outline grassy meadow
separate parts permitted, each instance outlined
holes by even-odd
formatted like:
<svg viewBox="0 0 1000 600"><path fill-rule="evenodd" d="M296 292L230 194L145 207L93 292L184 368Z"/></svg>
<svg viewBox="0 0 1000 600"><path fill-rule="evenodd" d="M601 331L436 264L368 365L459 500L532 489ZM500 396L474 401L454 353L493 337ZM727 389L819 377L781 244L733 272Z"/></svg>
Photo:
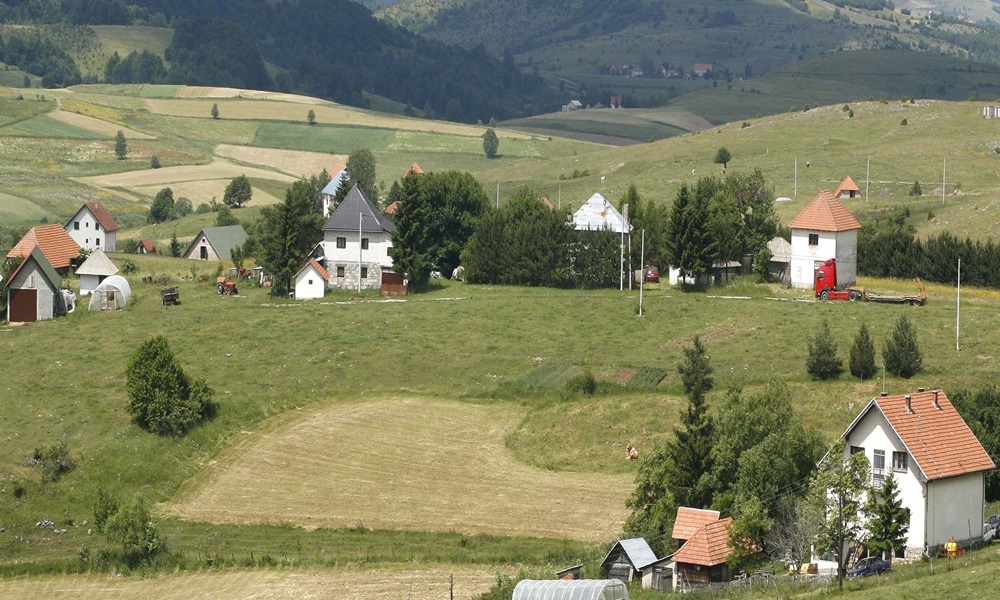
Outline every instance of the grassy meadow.
<svg viewBox="0 0 1000 600"><path fill-rule="evenodd" d="M1 394L8 401L0 423L0 595L107 594L141 598L175 586L189 596L227 597L264 585L302 596L332 577L369 586L372 564L391 572L384 581L420 581L424 573L467 572L475 594L491 586L498 570L522 563L548 572L597 556L620 531L637 466L624 459L629 442L644 452L668 439L686 400L675 367L696 334L707 345L718 385L708 398L714 405L730 387L754 388L778 377L792 389L797 416L832 440L882 385L876 381L813 382L805 373L806 341L821 320L828 320L844 357L861 322L867 323L879 348L901 313L914 317L926 370L908 382L888 377L885 389L898 394L917 388L972 389L996 381L1000 292L963 289L961 351L955 351L954 289L929 284L926 307L809 302L806 293L737 280L696 293L653 284L644 289L645 317L636 317L638 291L529 289L436 282L431 290L399 301L335 291L321 301L289 302L244 283L238 297L220 297L209 281L229 264L113 253L116 263L132 257L139 266L129 307L116 314L75 313L46 323L0 327ZM975 102L852 102L853 118L839 104L703 129L689 112L628 111L615 118L680 125L693 133L622 148L501 129L500 158L488 161L481 152L480 128L370 113L318 103L328 120L311 127L298 120L308 101L215 89L136 86L82 86L18 98L19 89L0 93L0 222L11 227L66 220L84 201L101 200L125 226L118 240L189 238L215 218L196 214L154 228L143 221L154 193L167 186L196 205L220 196L227 179L246 172L254 187L254 201L235 216L250 222L298 176L344 161L346 149L370 142L385 189L415 161L426 170L467 169L503 202L522 184L574 207L598 190L615 202L632 182L643 197L669 203L680 186L722 169L711 161L720 145L732 151L729 173L760 167L777 195L792 198L775 206L786 224L823 188L833 189L849 174L864 191L866 160L871 157L870 197L847 205L862 221L908 207L921 234L944 231L986 239L999 226L1000 136ZM187 373L207 380L221 408L217 417L180 439L159 439L136 428L125 411L124 368L139 341L165 334ZM101 567L80 563L81 548L94 557L109 544L92 530L94 498L100 489L148 499L181 570L199 572L108 580ZM43 483L32 452L64 440L78 466L56 482ZM571 396L561 388L566 377L589 368L602 383L598 396ZM156 285L139 283L142 276L167 277L180 288L181 305L163 308ZM626 383L644 367L666 370L666 378L654 387ZM861 280L876 291L912 291L909 281ZM130 158L114 158L114 132L126 128ZM934 190L947 158L945 201ZM919 178L927 195L912 199L906 191ZM209 116L211 103L220 102L221 119ZM148 168L154 154L163 168Z"/></svg>

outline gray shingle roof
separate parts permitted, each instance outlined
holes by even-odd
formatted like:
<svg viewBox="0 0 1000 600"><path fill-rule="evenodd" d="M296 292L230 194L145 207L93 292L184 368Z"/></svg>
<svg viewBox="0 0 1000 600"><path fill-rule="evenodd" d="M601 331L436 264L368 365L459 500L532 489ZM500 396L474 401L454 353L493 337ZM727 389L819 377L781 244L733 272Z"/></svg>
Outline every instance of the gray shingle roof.
<svg viewBox="0 0 1000 600"><path fill-rule="evenodd" d="M212 227L204 228L188 247L184 254L187 255L191 248L198 239L202 232L221 260L231 260L231 249L236 246L244 244L247 238L247 234L241 224L222 227Z"/></svg>
<svg viewBox="0 0 1000 600"><path fill-rule="evenodd" d="M657 557L644 538L621 539L611 550L605 558L604 563L607 563L609 559L614 552L615 548L620 546L636 570L641 570L647 566L657 561Z"/></svg>
<svg viewBox="0 0 1000 600"><path fill-rule="evenodd" d="M332 214L322 230L358 232L359 226L359 214L362 215L361 230L367 233L376 233L383 232L394 233L396 229L392 222L383 216L355 184L345 198Z"/></svg>

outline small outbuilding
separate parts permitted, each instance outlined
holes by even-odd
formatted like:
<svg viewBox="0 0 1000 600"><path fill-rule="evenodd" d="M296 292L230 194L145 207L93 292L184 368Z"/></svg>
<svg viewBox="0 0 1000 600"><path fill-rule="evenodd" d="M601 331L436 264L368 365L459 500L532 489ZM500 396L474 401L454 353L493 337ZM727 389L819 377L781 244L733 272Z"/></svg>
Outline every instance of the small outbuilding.
<svg viewBox="0 0 1000 600"><path fill-rule="evenodd" d="M101 249L97 247L90 255L77 269L76 272L80 279L80 295L84 296L89 294L101 284L106 278L117 274L120 271Z"/></svg>
<svg viewBox="0 0 1000 600"><path fill-rule="evenodd" d="M516 585L513 593L512 600L629 600L628 590L624 583L616 579L596 580L530 580L524 579Z"/></svg>
<svg viewBox="0 0 1000 600"><path fill-rule="evenodd" d="M141 239L137 244L135 250L135 254L156 254L156 249L154 243L151 239Z"/></svg>
<svg viewBox="0 0 1000 600"><path fill-rule="evenodd" d="M601 193L595 193L574 213L573 218L574 229L581 231L596 231L609 230L615 233L630 233L631 227L626 225L622 215Z"/></svg>
<svg viewBox="0 0 1000 600"><path fill-rule="evenodd" d="M328 284L329 274L325 268L315 259L310 259L296 274L294 278L294 297L301 300L323 298Z"/></svg>
<svg viewBox="0 0 1000 600"><path fill-rule="evenodd" d="M194 239L183 254L184 258L200 260L230 260L232 249L237 246L241 246L247 241L247 233L241 225L234 225L221 227L211 227L202 229Z"/></svg>
<svg viewBox="0 0 1000 600"><path fill-rule="evenodd" d="M643 569L657 561L657 557L644 538L631 538L618 541L611 549L601 565L603 571L607 577L617 579L627 584L637 579L641 579Z"/></svg>
<svg viewBox="0 0 1000 600"><path fill-rule="evenodd" d="M93 311L116 310L124 308L131 293L131 289L127 280L123 277L114 275L107 278L92 292L89 306L89 310Z"/></svg>
<svg viewBox="0 0 1000 600"><path fill-rule="evenodd" d="M779 236L772 239L767 243L767 247L771 254L768 269L769 274L775 279L784 282L789 276L789 270L791 262L791 243Z"/></svg>
<svg viewBox="0 0 1000 600"><path fill-rule="evenodd" d="M12 323L21 322L34 322L40 320L50 319L63 313L63 301L60 293L61 277L45 256L39 247L35 246L5 283L9 293L7 312L7 320Z"/></svg>
<svg viewBox="0 0 1000 600"><path fill-rule="evenodd" d="M834 193L834 196L838 199L853 199L862 197L860 190L856 184L850 176L847 176Z"/></svg>
<svg viewBox="0 0 1000 600"><path fill-rule="evenodd" d="M829 190L824 190L790 223L791 235L791 286L799 288L811 288L814 283L814 271L818 265L831 258L836 258L838 271L838 285L854 284L856 280L857 256L857 238L861 225L857 220Z"/></svg>

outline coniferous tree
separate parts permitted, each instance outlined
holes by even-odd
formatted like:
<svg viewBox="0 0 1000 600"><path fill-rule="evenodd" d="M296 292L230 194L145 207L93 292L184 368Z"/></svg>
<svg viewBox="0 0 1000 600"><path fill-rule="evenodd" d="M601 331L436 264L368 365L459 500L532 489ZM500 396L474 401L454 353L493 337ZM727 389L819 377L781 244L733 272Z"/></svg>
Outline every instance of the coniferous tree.
<svg viewBox="0 0 1000 600"><path fill-rule="evenodd" d="M869 536L865 546L879 553L891 563L893 557L896 552L905 549L906 540L910 521L910 510L903 506L902 500L898 495L898 488L891 469L879 493L869 492L865 511L867 519L866 526Z"/></svg>
<svg viewBox="0 0 1000 600"><path fill-rule="evenodd" d="M807 372L815 379L824 380L837 378L843 371L843 361L837 355L837 345L833 337L828 322L824 320L817 331L815 336L808 344L808 354L806 362Z"/></svg>
<svg viewBox="0 0 1000 600"><path fill-rule="evenodd" d="M709 272L714 251L708 231L707 198L696 189L694 193L684 184L676 195L668 225L666 239L666 256L674 267L678 268L685 277L692 277L696 280Z"/></svg>
<svg viewBox="0 0 1000 600"><path fill-rule="evenodd" d="M180 257L182 252L182 248L175 231L174 232L171 237L170 246L170 252L172 257Z"/></svg>
<svg viewBox="0 0 1000 600"><path fill-rule="evenodd" d="M496 157L499 146L499 140L493 128L489 128L483 135L483 148L487 158L491 159Z"/></svg>
<svg viewBox="0 0 1000 600"><path fill-rule="evenodd" d="M211 115L213 119L218 119L220 115L219 109L217 103L213 103L212 107L211 108Z"/></svg>
<svg viewBox="0 0 1000 600"><path fill-rule="evenodd" d="M279 286L275 291L287 292L291 287L291 279L301 266L309 252L322 237L323 220L321 216L312 211L312 188L307 180L299 180L286 190L284 201L261 209L262 224L255 247L259 249L255 255L259 261L274 277Z"/></svg>
<svg viewBox="0 0 1000 600"><path fill-rule="evenodd" d="M128 156L127 142L123 131L119 129L116 136L115 153L118 160L123 160Z"/></svg>
<svg viewBox="0 0 1000 600"><path fill-rule="evenodd" d="M866 324L862 323L861 327L855 339L850 352L850 373L857 378L864 380L872 378L876 374L875 351L875 347Z"/></svg>
<svg viewBox="0 0 1000 600"><path fill-rule="evenodd" d="M677 371L681 375L685 393L692 395L703 395L714 387L714 381L712 377L713 369L710 364L705 347L700 340L700 336L695 335L691 348L684 348L684 361L677 366Z"/></svg>
<svg viewBox="0 0 1000 600"><path fill-rule="evenodd" d="M922 356L917 343L917 335L915 327L905 313L897 321L890 336L886 341L883 350L882 355L886 370L891 374L908 379L922 370Z"/></svg>

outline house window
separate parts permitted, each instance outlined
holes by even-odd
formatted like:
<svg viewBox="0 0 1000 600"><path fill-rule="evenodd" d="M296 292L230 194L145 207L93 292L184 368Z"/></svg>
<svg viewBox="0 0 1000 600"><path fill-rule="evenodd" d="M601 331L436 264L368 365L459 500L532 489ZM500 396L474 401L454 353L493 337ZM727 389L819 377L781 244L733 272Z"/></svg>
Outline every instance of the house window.
<svg viewBox="0 0 1000 600"><path fill-rule="evenodd" d="M311 286L312 284L313 286L313 281L311 278L307 280L307 284Z"/></svg>
<svg viewBox="0 0 1000 600"><path fill-rule="evenodd" d="M864 447L852 446L850 448L850 455L853 455L859 453L864 453Z"/></svg>
<svg viewBox="0 0 1000 600"><path fill-rule="evenodd" d="M345 277L345 267L343 266L337 266L337 278L341 278Z"/></svg>
<svg viewBox="0 0 1000 600"><path fill-rule="evenodd" d="M906 473L908 469L908 454L905 452L893 452L892 459L893 471Z"/></svg>
<svg viewBox="0 0 1000 600"><path fill-rule="evenodd" d="M872 485L877 488L883 487L885 475L885 450L874 450L872 473Z"/></svg>
<svg viewBox="0 0 1000 600"><path fill-rule="evenodd" d="M89 222L86 222L85 225L86 228L89 228Z"/></svg>
<svg viewBox="0 0 1000 600"><path fill-rule="evenodd" d="M367 238L362 238L361 241L361 246L362 250L367 250L369 247L369 239Z"/></svg>
<svg viewBox="0 0 1000 600"><path fill-rule="evenodd" d="M368 267L362 267L361 270L361 278L363 279L367 279L368 275Z"/></svg>
<svg viewBox="0 0 1000 600"><path fill-rule="evenodd" d="M95 245L99 247L101 243L100 240L100 238L95 238Z"/></svg>
<svg viewBox="0 0 1000 600"><path fill-rule="evenodd" d="M90 240L88 237L85 242L88 246L90 244Z"/></svg>
<svg viewBox="0 0 1000 600"><path fill-rule="evenodd" d="M100 231L100 225L99 223L95 223L95 229L96 231Z"/></svg>
<svg viewBox="0 0 1000 600"><path fill-rule="evenodd" d="M818 246L819 240L819 235L817 234L809 234L808 241L809 246Z"/></svg>
<svg viewBox="0 0 1000 600"><path fill-rule="evenodd" d="M79 224L80 225L79 221L74 221L74 230L77 230L77 232L80 228Z"/></svg>
<svg viewBox="0 0 1000 600"><path fill-rule="evenodd" d="M336 247L339 249L344 249L346 248L346 244L347 242L346 237L338 237L336 240Z"/></svg>

